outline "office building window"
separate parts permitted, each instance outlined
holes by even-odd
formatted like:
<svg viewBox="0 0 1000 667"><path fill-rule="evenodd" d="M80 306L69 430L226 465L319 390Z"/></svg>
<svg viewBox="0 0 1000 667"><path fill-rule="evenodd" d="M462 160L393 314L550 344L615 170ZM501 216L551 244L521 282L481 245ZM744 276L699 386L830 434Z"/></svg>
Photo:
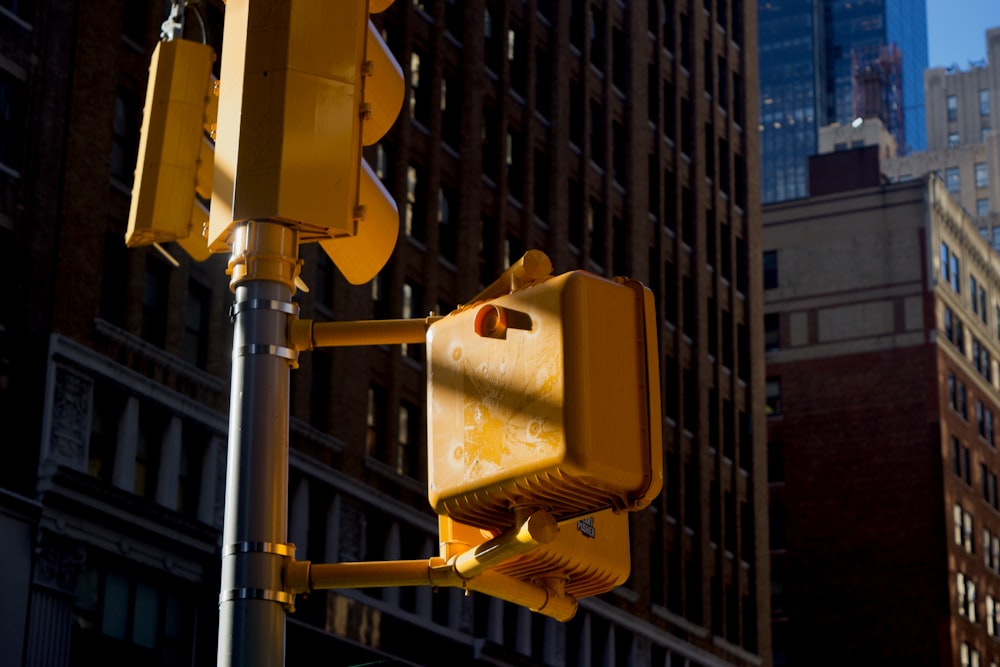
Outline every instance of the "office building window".
<svg viewBox="0 0 1000 667"><path fill-rule="evenodd" d="M950 261L949 273L951 286L956 293L960 293L960 265L959 260L956 254L951 254Z"/></svg>
<svg viewBox="0 0 1000 667"><path fill-rule="evenodd" d="M952 447L953 469L954 474L962 480L967 485L971 486L971 456L969 448L963 445L957 437L952 437Z"/></svg>
<svg viewBox="0 0 1000 667"><path fill-rule="evenodd" d="M605 266L606 233L605 208L599 200L591 198L586 215L587 233L590 240L590 255L593 262L600 267Z"/></svg>
<svg viewBox="0 0 1000 667"><path fill-rule="evenodd" d="M974 538L973 517L971 513L967 511L963 511L962 522L963 546L967 553L974 554Z"/></svg>
<svg viewBox="0 0 1000 667"><path fill-rule="evenodd" d="M953 533L954 541L956 545L963 548L967 553L971 554L975 553L974 526L974 520L972 514L958 503L953 506Z"/></svg>
<svg viewBox="0 0 1000 667"><path fill-rule="evenodd" d="M591 127L591 134L590 138L591 148L590 158L595 165L603 170L606 158L605 123L606 118L604 106L598 100L590 100Z"/></svg>
<svg viewBox="0 0 1000 667"><path fill-rule="evenodd" d="M549 166L549 156L544 150L534 150L534 168L533 186L534 200L534 212L537 219L544 221L549 220L549 213L551 189L550 181L551 175L551 170Z"/></svg>
<svg viewBox="0 0 1000 667"><path fill-rule="evenodd" d="M978 198L976 201L976 216L987 216L990 210L989 199L987 198ZM996 250L997 247L996 243L998 236L998 231L1000 228L993 228L993 245Z"/></svg>
<svg viewBox="0 0 1000 667"><path fill-rule="evenodd" d="M584 114L578 111L570 115L569 124L569 140L571 145L577 149L583 148L584 124ZM583 104L583 87L580 81L571 77L569 83L569 102L570 108L578 110L581 109Z"/></svg>
<svg viewBox="0 0 1000 667"><path fill-rule="evenodd" d="M442 78L441 83L440 103L442 139L450 146L455 147L459 146L461 124L460 120L462 95L463 95L460 76L454 73L448 78Z"/></svg>
<svg viewBox="0 0 1000 667"><path fill-rule="evenodd" d="M963 572L958 572L956 575L956 591L957 607L959 615L965 615L966 607L966 578Z"/></svg>
<svg viewBox="0 0 1000 667"><path fill-rule="evenodd" d="M438 211L437 215L439 234L439 250L442 257L448 261L454 263L456 256L457 227L454 223L452 211L454 207L455 193L449 188L443 187L438 190Z"/></svg>
<svg viewBox="0 0 1000 667"><path fill-rule="evenodd" d="M945 185L948 192L955 193L960 192L960 173L958 167L948 167L945 171Z"/></svg>
<svg viewBox="0 0 1000 667"><path fill-rule="evenodd" d="M385 274L376 275L371 282L371 295L373 310L373 314L376 319L383 319L389 316L389 302L384 287L386 280Z"/></svg>
<svg viewBox="0 0 1000 667"><path fill-rule="evenodd" d="M510 86L512 91L523 98L526 88L528 60L527 51L527 42L523 32L519 35L515 28L510 28L507 32L506 58L508 65Z"/></svg>
<svg viewBox="0 0 1000 667"><path fill-rule="evenodd" d="M461 0L445 0L445 27L449 34L457 41L461 42L464 23L463 18L464 2Z"/></svg>
<svg viewBox="0 0 1000 667"><path fill-rule="evenodd" d="M766 384L766 412L768 416L776 416L782 414L781 397L781 383L780 378L768 378Z"/></svg>
<svg viewBox="0 0 1000 667"><path fill-rule="evenodd" d="M386 392L382 387L373 384L369 387L367 396L366 433L366 456L380 460L385 460Z"/></svg>
<svg viewBox="0 0 1000 667"><path fill-rule="evenodd" d="M101 563L91 564L89 559L77 579L73 615L79 625L74 631L72 656L69 662L75 663L89 653L84 647L99 651L107 662L121 664L134 663L136 655L177 656L191 655L195 642L197 603L184 588L166 583L162 578L150 578L108 567Z"/></svg>
<svg viewBox="0 0 1000 667"><path fill-rule="evenodd" d="M615 182L624 187L626 180L626 145L625 128L619 121L612 121L612 174Z"/></svg>
<svg viewBox="0 0 1000 667"><path fill-rule="evenodd" d="M605 23L605 16L602 11L592 6L589 24L590 55L591 65L599 71L603 71L605 66L606 54Z"/></svg>
<svg viewBox="0 0 1000 667"><path fill-rule="evenodd" d="M409 319L414 318L426 313L422 308L423 296L421 287L408 280L403 283L402 294L401 312L400 314L403 319ZM404 343L400 346L402 354L420 363L424 361L424 345L412 345Z"/></svg>
<svg viewBox="0 0 1000 667"><path fill-rule="evenodd" d="M940 271L942 279L948 282L950 278L949 269L949 265L950 251L948 245L944 242L942 242L940 248Z"/></svg>
<svg viewBox="0 0 1000 667"><path fill-rule="evenodd" d="M143 288L141 337L150 343L161 348L165 346L166 336L168 305L168 292L170 272L170 265L153 254L147 255L145 279Z"/></svg>
<svg viewBox="0 0 1000 667"><path fill-rule="evenodd" d="M495 108L487 105L483 110L483 124L481 133L483 162L483 174L493 185L499 180L499 168L504 156L501 145L500 134L501 121L499 111ZM576 113L573 117L581 115Z"/></svg>
<svg viewBox="0 0 1000 667"><path fill-rule="evenodd" d="M767 313L765 316L765 350L768 351L780 349L780 313Z"/></svg>
<svg viewBox="0 0 1000 667"><path fill-rule="evenodd" d="M551 92L554 86L552 79L552 64L548 55L541 47L536 47L535 54L535 65L536 69L535 84L535 107L536 113L540 114L543 118L549 118L551 114Z"/></svg>
<svg viewBox="0 0 1000 667"><path fill-rule="evenodd" d="M966 385L960 380L956 382L957 386L957 400L956 411L966 420L968 419L967 406L967 392Z"/></svg>
<svg viewBox="0 0 1000 667"><path fill-rule="evenodd" d="M495 2L488 2L484 14L484 22L483 29L485 41L484 45L486 65L491 73L498 76L501 71L501 65L505 52L506 45L504 41L504 35L501 30L501 18L502 7L497 7Z"/></svg>
<svg viewBox="0 0 1000 667"><path fill-rule="evenodd" d="M977 188L987 188L989 184L988 169L987 162L975 163L975 183Z"/></svg>
<svg viewBox="0 0 1000 667"><path fill-rule="evenodd" d="M424 208L424 186L419 175L419 168L412 164L407 167L405 213L404 223L407 236L419 241L423 241L425 237Z"/></svg>
<svg viewBox="0 0 1000 667"><path fill-rule="evenodd" d="M979 112L981 116L990 116L990 98L988 89L981 89L978 96L979 100Z"/></svg>
<svg viewBox="0 0 1000 667"><path fill-rule="evenodd" d="M763 261L764 279L764 289L773 289L778 287L778 259L776 250L764 251Z"/></svg>
<svg viewBox="0 0 1000 667"><path fill-rule="evenodd" d="M983 463L981 469L983 480L983 497L985 502L994 509L998 509L1000 501L998 498L997 477L996 473L986 467Z"/></svg>
<svg viewBox="0 0 1000 667"><path fill-rule="evenodd" d="M138 153L139 133L139 126L141 115L141 100L135 95L126 89L119 89L115 98L113 120L113 133L111 163L111 174L114 179L127 186L132 186Z"/></svg>
<svg viewBox="0 0 1000 667"><path fill-rule="evenodd" d="M397 447L394 465L397 472L415 478L419 478L419 455L420 411L418 407L406 401L402 401L398 413Z"/></svg>
<svg viewBox="0 0 1000 667"><path fill-rule="evenodd" d="M950 132L948 135L948 148L956 148L960 146L960 137L958 132Z"/></svg>
<svg viewBox="0 0 1000 667"><path fill-rule="evenodd" d="M978 660L978 652L974 649L972 649L968 642L962 642L960 649L960 667L973 667L971 659L971 654L976 653L977 657L977 661L974 667L979 667Z"/></svg>
<svg viewBox="0 0 1000 667"><path fill-rule="evenodd" d="M963 510L960 504L955 503L953 507L953 538L955 545L962 546L963 542L962 525L962 520Z"/></svg>
<svg viewBox="0 0 1000 667"><path fill-rule="evenodd" d="M953 95L949 95L946 99L947 115L947 122L953 122L957 121L958 109L957 96Z"/></svg>
<svg viewBox="0 0 1000 667"><path fill-rule="evenodd" d="M422 68L423 58L420 52L416 51L411 52L410 65L410 82L409 111L411 119L425 127L429 126L430 106L430 90L431 84L429 68Z"/></svg>
<svg viewBox="0 0 1000 667"><path fill-rule="evenodd" d="M309 390L309 403L310 407L308 418L310 426L321 431L329 430L331 412L330 405L332 378L332 356L329 351L324 349L315 351L311 356L311 371L308 376Z"/></svg>
<svg viewBox="0 0 1000 667"><path fill-rule="evenodd" d="M24 126L24 84L0 69L0 164L15 170L21 166L21 156Z"/></svg>
<svg viewBox="0 0 1000 667"><path fill-rule="evenodd" d="M967 617L973 623L977 621L976 604L976 586L974 581L961 572L956 573L956 591L959 615Z"/></svg>
<svg viewBox="0 0 1000 667"><path fill-rule="evenodd" d="M997 636L997 616L1000 611L1000 606L995 601L992 595L987 594L985 598L985 603L984 607L986 627L988 636Z"/></svg>
<svg viewBox="0 0 1000 667"><path fill-rule="evenodd" d="M376 176L384 183L389 182L389 169L390 163L389 154L387 148L382 142L374 146L371 150L372 153L370 163Z"/></svg>
<svg viewBox="0 0 1000 667"><path fill-rule="evenodd" d="M334 278L336 271L333 263L328 256L321 253L316 263L316 270L315 283L313 287L314 303L316 307L322 309L327 313L332 312L334 295Z"/></svg>
<svg viewBox="0 0 1000 667"><path fill-rule="evenodd" d="M183 346L183 357L187 362L202 368L206 368L208 353L208 337L210 314L211 290L207 286L195 281L190 281L189 285L185 312Z"/></svg>
<svg viewBox="0 0 1000 667"><path fill-rule="evenodd" d="M109 229L105 234L104 253L101 263L102 270L101 293L99 311L101 317L122 329L124 325L127 297L124 277L129 275L127 253L131 252L122 241L120 232ZM13 243L0 238L0 247L6 251L3 258L6 266L13 266ZM4 309L0 306L0 325L4 320L2 313Z"/></svg>
<svg viewBox="0 0 1000 667"><path fill-rule="evenodd" d="M507 185L509 194L519 201L523 201L524 189L524 176L525 150L523 133L516 128L509 128L505 141L505 164L507 172Z"/></svg>

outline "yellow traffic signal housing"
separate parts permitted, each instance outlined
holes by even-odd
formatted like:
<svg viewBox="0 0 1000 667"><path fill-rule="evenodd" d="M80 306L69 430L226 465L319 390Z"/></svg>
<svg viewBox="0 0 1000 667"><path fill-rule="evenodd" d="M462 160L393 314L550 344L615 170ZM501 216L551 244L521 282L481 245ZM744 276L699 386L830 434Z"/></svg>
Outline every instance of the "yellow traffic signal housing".
<svg viewBox="0 0 1000 667"><path fill-rule="evenodd" d="M215 54L211 47L182 39L158 42L152 57L141 129L139 150L126 239L127 246L131 247L176 241L196 260L205 260L210 255L202 227L208 219L208 212L195 195L206 201L211 197L212 182L213 148L208 132L213 130L217 108L212 69Z"/></svg>
<svg viewBox="0 0 1000 667"><path fill-rule="evenodd" d="M388 260L398 237L399 221L397 205L364 162L361 147L379 141L401 110L405 86L402 71L369 20L369 0L273 0L268 3L228 0L226 12L215 167L215 179L208 238L212 251L227 251L232 227L240 221L272 219L296 224L301 242L319 241L351 283L370 281ZM372 11L384 9L389 2L372 2Z"/></svg>
<svg viewBox="0 0 1000 667"><path fill-rule="evenodd" d="M630 559L628 514L604 510L593 514L559 523L559 531L554 540L527 553L503 562L493 569L497 572L523 581L557 588L576 599L602 594L624 583L630 574ZM438 518L441 544L441 556L446 560L480 544L494 536L492 532L469 526L442 516Z"/></svg>
<svg viewBox="0 0 1000 667"><path fill-rule="evenodd" d="M549 511L559 521L588 515L609 508L622 512L646 507L663 486L658 360L652 292L636 281L624 279L608 280L584 271L575 271L538 281L509 294L466 306L430 325L427 337L428 466L430 503L437 513L481 529L496 530L512 525L514 509L531 506Z"/></svg>

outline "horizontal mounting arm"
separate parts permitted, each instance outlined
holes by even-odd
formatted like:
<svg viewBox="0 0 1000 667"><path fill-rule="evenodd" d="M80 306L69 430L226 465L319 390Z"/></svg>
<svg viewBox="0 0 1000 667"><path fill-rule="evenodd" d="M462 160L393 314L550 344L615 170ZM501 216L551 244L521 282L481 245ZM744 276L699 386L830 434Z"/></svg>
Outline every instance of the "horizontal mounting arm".
<svg viewBox="0 0 1000 667"><path fill-rule="evenodd" d="M422 344L426 342L426 333L429 326L441 317L431 316L421 319L370 320L335 322L317 322L295 318L289 319L289 340L296 351L309 350L319 347L337 347L404 344Z"/></svg>
<svg viewBox="0 0 1000 667"><path fill-rule="evenodd" d="M575 615L578 604L573 597L565 594L562 581L555 579L538 583L525 581L489 570L500 563L531 551L555 539L558 529L555 519L548 512L540 511L529 515L525 520L496 537L447 560L441 557L419 560L314 564L307 561L289 561L286 571L286 586L292 594L321 589L411 586L457 587L482 593L522 606L560 621L567 621Z"/></svg>

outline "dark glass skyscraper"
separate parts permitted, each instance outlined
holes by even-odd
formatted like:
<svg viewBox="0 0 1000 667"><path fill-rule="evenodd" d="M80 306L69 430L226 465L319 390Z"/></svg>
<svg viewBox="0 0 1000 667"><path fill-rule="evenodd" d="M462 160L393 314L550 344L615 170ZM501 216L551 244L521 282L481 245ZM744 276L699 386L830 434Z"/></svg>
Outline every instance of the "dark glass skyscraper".
<svg viewBox="0 0 1000 667"><path fill-rule="evenodd" d="M925 0L790 0L783 2L761 1L758 6L761 122L762 200L763 204L808 196L807 157L816 152L818 128L833 122L847 123L857 116L878 116L897 140L901 152L923 149L926 145L923 94L923 71L928 65Z"/></svg>

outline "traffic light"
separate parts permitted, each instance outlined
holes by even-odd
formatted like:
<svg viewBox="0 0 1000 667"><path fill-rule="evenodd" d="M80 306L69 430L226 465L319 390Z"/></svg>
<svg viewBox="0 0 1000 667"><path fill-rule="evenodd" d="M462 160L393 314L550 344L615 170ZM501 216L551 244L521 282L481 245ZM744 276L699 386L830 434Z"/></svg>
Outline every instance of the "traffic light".
<svg viewBox="0 0 1000 667"><path fill-rule="evenodd" d="M210 46L182 39L159 42L155 48L151 62L142 122L136 172L125 244L130 247L175 241L196 260L204 261L210 254L202 229L209 218L205 204L211 196L212 182L213 147L211 137L217 114L217 100L212 70L215 54Z"/></svg>
<svg viewBox="0 0 1000 667"><path fill-rule="evenodd" d="M243 220L285 220L298 226L301 242L319 241L349 282L357 284L369 281L388 260L398 237L399 217L395 202L362 158L362 146L376 143L392 125L402 106L404 87L403 72L368 19L370 12L382 11L392 3L381 0L277 0L267 3L229 0L226 11L213 194L208 239L212 251L227 251L232 227Z"/></svg>
<svg viewBox="0 0 1000 667"><path fill-rule="evenodd" d="M428 501L437 513L477 528L496 532L512 525L516 508L539 508L548 511L560 522L599 513L603 510L628 511L645 508L662 487L662 452L659 401L658 358L652 293L635 280L608 280L581 270L533 281L507 294L470 304L431 324L427 334Z"/></svg>
<svg viewBox="0 0 1000 667"><path fill-rule="evenodd" d="M624 583L630 574L630 552L627 514L605 510L560 523L554 540L522 555L510 559L493 568L495 572L523 581L559 588L559 592L577 599L602 594ZM486 531L454 521L447 517L438 517L443 559L447 560L470 549L474 549L493 536L492 531Z"/></svg>

